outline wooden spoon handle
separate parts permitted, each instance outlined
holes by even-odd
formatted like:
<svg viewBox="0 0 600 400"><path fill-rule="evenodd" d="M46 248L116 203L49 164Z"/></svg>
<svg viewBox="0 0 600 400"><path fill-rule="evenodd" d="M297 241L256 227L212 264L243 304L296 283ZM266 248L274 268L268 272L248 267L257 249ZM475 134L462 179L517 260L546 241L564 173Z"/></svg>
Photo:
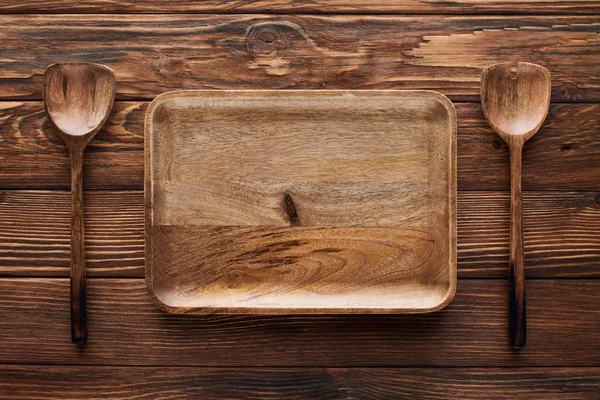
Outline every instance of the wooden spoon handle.
<svg viewBox="0 0 600 400"><path fill-rule="evenodd" d="M85 280L86 280L85 261L84 223L83 208L82 176L83 166L83 155L84 149L77 146L70 151L71 165L71 185L72 207L71 232L71 268L70 273L71 325L71 334L73 343L79 344L83 344L87 341Z"/></svg>
<svg viewBox="0 0 600 400"><path fill-rule="evenodd" d="M513 348L519 349L525 346L526 342L526 309L525 276L523 249L522 222L522 201L521 184L522 162L522 143L514 143L510 150L511 205L511 216L509 266L509 333L510 343Z"/></svg>

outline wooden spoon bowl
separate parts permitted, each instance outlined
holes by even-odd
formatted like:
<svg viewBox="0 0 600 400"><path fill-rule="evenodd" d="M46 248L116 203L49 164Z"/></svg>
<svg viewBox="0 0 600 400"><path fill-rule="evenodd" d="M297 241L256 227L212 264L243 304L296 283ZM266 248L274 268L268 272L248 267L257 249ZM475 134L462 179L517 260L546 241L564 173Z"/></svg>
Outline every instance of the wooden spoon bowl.
<svg viewBox="0 0 600 400"><path fill-rule="evenodd" d="M87 145L104 124L110 113L115 96L115 77L112 70L102 65L81 63L65 63L49 65L44 74L44 103L47 114L58 134L68 148L71 164L72 217L71 242L71 314L72 342L83 345L87 339L85 296L85 255L82 182L83 154Z"/></svg>
<svg viewBox="0 0 600 400"><path fill-rule="evenodd" d="M539 65L522 62L515 64L507 63L490 66L483 71L481 83L482 90L481 94L483 111L494 131L509 145L511 141L526 142L539 130L547 115L551 98L550 75L547 69Z"/></svg>
<svg viewBox="0 0 600 400"><path fill-rule="evenodd" d="M511 226L509 264L509 343L516 349L524 347L526 343L525 275L523 251L521 186L522 152L523 145L539 130L547 115L550 103L551 91L551 83L549 71L545 67L520 61L518 64L507 63L494 65L483 70L481 82L481 98L483 111L492 128L508 145L510 152L511 197Z"/></svg>
<svg viewBox="0 0 600 400"><path fill-rule="evenodd" d="M68 146L73 141L73 137L80 137L85 136L88 141L99 131L107 119L113 104L115 92L115 79L114 72L109 68L100 64L77 63L62 63L52 65L47 68L44 75L44 100L46 111L52 123L57 129L59 134Z"/></svg>

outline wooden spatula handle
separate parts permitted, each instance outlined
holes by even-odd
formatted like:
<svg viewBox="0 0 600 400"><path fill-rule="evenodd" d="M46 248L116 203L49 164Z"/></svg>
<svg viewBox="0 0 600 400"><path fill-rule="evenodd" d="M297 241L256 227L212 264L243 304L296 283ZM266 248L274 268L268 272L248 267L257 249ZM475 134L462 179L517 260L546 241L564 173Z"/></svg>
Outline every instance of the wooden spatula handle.
<svg viewBox="0 0 600 400"><path fill-rule="evenodd" d="M524 347L526 343L526 305L525 282L525 273L523 249L522 220L522 200L521 183L522 161L522 143L513 143L510 149L511 206L509 269L509 337L511 346L516 349Z"/></svg>
<svg viewBox="0 0 600 400"><path fill-rule="evenodd" d="M86 284L84 226L82 181L83 161L83 155L84 149L74 145L75 148L70 148L71 168L71 185L72 207L71 232L71 268L70 272L71 322L71 334L73 343L80 344L84 344L87 339L86 312L86 299L85 288Z"/></svg>

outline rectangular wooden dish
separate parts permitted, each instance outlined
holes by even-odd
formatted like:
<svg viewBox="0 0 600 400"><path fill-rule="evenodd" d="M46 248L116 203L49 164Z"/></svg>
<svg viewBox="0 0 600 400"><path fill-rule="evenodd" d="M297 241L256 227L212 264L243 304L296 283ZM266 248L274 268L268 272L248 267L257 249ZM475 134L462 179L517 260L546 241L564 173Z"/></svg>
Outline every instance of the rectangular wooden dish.
<svg viewBox="0 0 600 400"><path fill-rule="evenodd" d="M145 134L146 277L150 293L161 308L172 313L415 313L439 310L452 300L456 286L456 119L453 104L440 93L425 91L323 91L183 91L166 93L156 98L146 111Z"/></svg>

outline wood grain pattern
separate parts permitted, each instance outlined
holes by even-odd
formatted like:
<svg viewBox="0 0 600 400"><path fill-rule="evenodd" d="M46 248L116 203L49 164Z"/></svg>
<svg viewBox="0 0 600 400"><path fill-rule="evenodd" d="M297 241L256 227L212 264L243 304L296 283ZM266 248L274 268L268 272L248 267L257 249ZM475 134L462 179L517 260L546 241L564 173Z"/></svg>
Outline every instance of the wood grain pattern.
<svg viewBox="0 0 600 400"><path fill-rule="evenodd" d="M548 113L550 102L551 80L549 72L546 68L535 64L520 62L499 64L486 67L482 73L481 88L482 109L486 118L496 133L502 138L509 148L510 156L511 200L511 223L509 261L509 299L510 343L516 350L526 345L526 295L522 216L522 154L524 144L536 134L542 125Z"/></svg>
<svg viewBox="0 0 600 400"><path fill-rule="evenodd" d="M4 363L153 365L200 366L333 366L337 365L380 366L599 366L600 354L600 313L596 307L600 294L600 280L529 280L529 328L528 346L516 356L507 342L507 282L503 280L460 280L455 300L446 309L431 314L405 315L272 316L172 315L162 312L151 302L144 280L88 279L88 343L83 351L64 339L69 335L68 279L22 279L0 279L0 317L2 346L0 357Z"/></svg>
<svg viewBox="0 0 600 400"><path fill-rule="evenodd" d="M525 2L518 0L455 0L451 2L444 0L321 0L304 1L284 0L231 0L226 2L215 0L192 1L184 0L148 0L144 1L120 0L88 0L84 1L68 0L4 0L0 7L0 13L163 13L167 11L171 13L275 13L279 14L294 13L318 13L387 14L395 13L410 14L485 14L600 14L600 5L594 0L529 0Z"/></svg>
<svg viewBox="0 0 600 400"><path fill-rule="evenodd" d="M84 344L87 336L85 283L86 279L83 198L83 160L85 148L103 126L111 112L115 94L115 73L104 65L80 63L65 63L49 65L44 74L44 104L47 116L69 153L71 170L71 236L70 251L71 265L70 270L72 338L73 343Z"/></svg>
<svg viewBox="0 0 600 400"><path fill-rule="evenodd" d="M439 91L455 100L478 100L480 74L483 67L496 62L526 61L548 66L553 76L552 101L600 101L600 66L597 62L599 25L596 17L469 17L313 16L219 15L209 16L187 15L126 15L94 16L62 15L58 26L55 17L41 15L1 16L3 51L0 60L0 99L40 99L41 73L49 63L67 61L81 61L105 64L117 72L117 99L149 99L168 90L187 89L386 89L429 89Z"/></svg>
<svg viewBox="0 0 600 400"><path fill-rule="evenodd" d="M524 192L524 212L527 273L529 278L543 278L560 277L569 278L600 277L598 262L600 255L600 203L597 192ZM69 256L69 193L62 191L2 191L0 197L0 276L68 276ZM143 191L90 191L85 194L86 246L88 277L144 277L144 214ZM464 278L507 278L509 232L509 194L505 192L459 192L457 205L458 223L458 274Z"/></svg>
<svg viewBox="0 0 600 400"><path fill-rule="evenodd" d="M525 256L528 277L572 277L576 275L583 277L598 277L598 253L595 249L598 244L598 237L600 202L597 192L587 193L565 193L523 192L524 244L528 250ZM489 193L459 192L458 201L458 236L459 272L461 277L507 277L507 269L509 249L509 193Z"/></svg>
<svg viewBox="0 0 600 400"><path fill-rule="evenodd" d="M546 190L550 189L600 191L600 160L597 156L600 148L600 104L556 104L551 106L547 119L539 134L524 146L523 167L523 190ZM0 102L0 155L4 163L0 171L0 187L6 189L68 189L70 184L68 153L45 118L42 104L37 102ZM89 145L85 155L84 184L87 189L143 189L143 121L147 103L135 102L116 102L111 115L104 128ZM455 105L457 113L458 185L461 190L509 190L509 154L507 146L492 132L478 105L460 103Z"/></svg>
<svg viewBox="0 0 600 400"><path fill-rule="evenodd" d="M594 104L583 105L553 104L550 108L547 118L539 132L524 145L522 165L523 190L583 190L600 191L600 159L592 154L600 152L600 120L597 116L600 111L600 105ZM492 132L480 109L467 104L456 104L458 124L458 187L463 190L509 190L509 147Z"/></svg>
<svg viewBox="0 0 600 400"><path fill-rule="evenodd" d="M66 191L0 191L0 261L2 274L20 276L32 275L43 276L69 276L70 223L71 214L70 203L70 193ZM98 191L87 191L84 196L87 268L88 276L104 276L143 277L144 241L144 213L143 192L121 191L116 192Z"/></svg>
<svg viewBox="0 0 600 400"><path fill-rule="evenodd" d="M599 391L598 281L529 281L530 347L516 357L507 347L505 281L460 281L457 302L430 321L417 317L171 317L159 312L150 302L142 280L91 279L91 346L78 352L68 342L68 279L16 279L0 279L0 363L42 363L46 365L0 365L0 398L302 398L545 399L597 399ZM1 17L0 94L5 100L41 99L41 72L51 62L76 60L109 63L120 75L119 98L151 100L157 93L180 88L437 88L455 99L477 101L480 69L495 62L519 60L537 62L562 75L553 88L553 101L599 101L598 24L600 2L587 0L363 0L256 0L208 1L163 0L3 0L0 13L166 13L420 13L463 14L456 17L426 15L419 17L232 15L193 16L15 15ZM528 277L600 278L600 198L600 104L554 104L544 127L524 148L524 224ZM68 276L69 192L32 192L1 189L69 189L68 154L45 119L40 102L0 103L0 276ZM88 264L90 277L143 277L143 117L147 102L117 102L109 121L86 152L85 188L117 190L85 192ZM458 194L459 275L463 277L507 278L509 220L508 148L492 133L477 104L458 104L459 187L470 192ZM348 365L425 365L437 368L327 368ZM188 365L224 365L246 365L242 368L196 368ZM255 365L298 365L302 368L264 368ZM567 365L571 367L533 368L524 365ZM95 364L133 364L140 366L99 366ZM62 366L47 363L94 364ZM495 368L490 365L506 365L520 368ZM484 12L491 16L463 17Z"/></svg>
<svg viewBox="0 0 600 400"><path fill-rule="evenodd" d="M437 400L478 400L483 399L498 400L526 398L536 400L595 400L600 390L600 368L448 368L239 368L80 366L0 366L0 396L6 400L21 400L25 398L46 398L75 399L162 399L185 398L220 399L317 399L354 398L379 400L383 398Z"/></svg>
<svg viewBox="0 0 600 400"><path fill-rule="evenodd" d="M29 188L70 189L70 172L68 151L47 119L44 110L43 104L39 102L0 102L0 128L2 132L0 139L0 155L3 161L3 166L0 170L0 181L3 188ZM110 188L117 189L143 188L143 120L147 103L115 102L110 117L102 129L86 149L84 160L84 189Z"/></svg>
<svg viewBox="0 0 600 400"><path fill-rule="evenodd" d="M453 104L439 93L422 91L333 91L179 91L158 96L147 109L145 129L146 275L150 292L160 307L171 313L245 313L268 314L351 313L405 313L438 311L452 300L456 283L456 118Z"/></svg>

